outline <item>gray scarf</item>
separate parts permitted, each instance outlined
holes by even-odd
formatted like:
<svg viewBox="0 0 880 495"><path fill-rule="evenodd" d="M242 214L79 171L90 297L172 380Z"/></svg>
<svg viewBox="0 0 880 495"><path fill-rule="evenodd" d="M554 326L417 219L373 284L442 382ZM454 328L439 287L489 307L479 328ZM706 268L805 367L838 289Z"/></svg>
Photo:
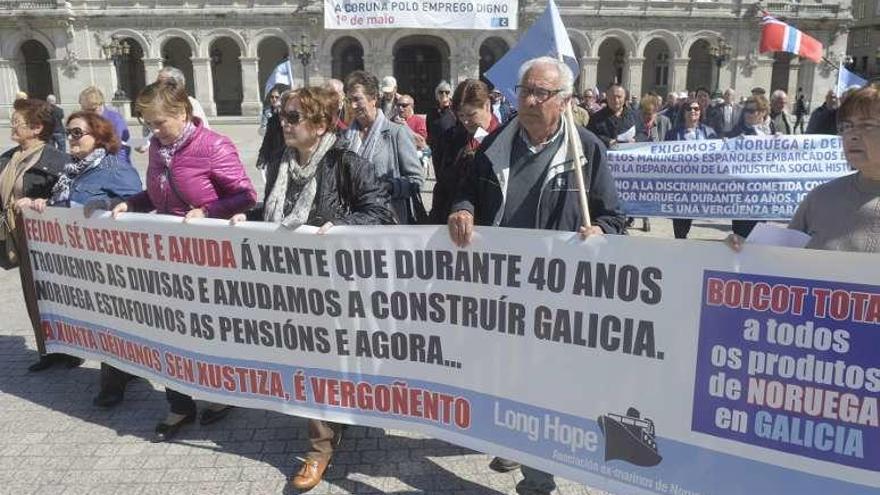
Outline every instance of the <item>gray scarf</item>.
<svg viewBox="0 0 880 495"><path fill-rule="evenodd" d="M304 166L298 163L296 150L289 147L285 150L273 188L265 203L264 214L264 221L280 223L286 227L294 228L305 223L308 219L315 198L317 185L316 176L319 163L336 142L336 135L329 131L321 138L316 149ZM290 197L293 204L290 213L285 216L285 207Z"/></svg>
<svg viewBox="0 0 880 495"><path fill-rule="evenodd" d="M380 109L377 113L376 120L373 122L365 139L361 140L360 133L362 127L358 121L354 120L346 132L345 137L349 142L348 149L365 159L371 162L376 149L376 145L380 141L381 131L385 126L386 117Z"/></svg>

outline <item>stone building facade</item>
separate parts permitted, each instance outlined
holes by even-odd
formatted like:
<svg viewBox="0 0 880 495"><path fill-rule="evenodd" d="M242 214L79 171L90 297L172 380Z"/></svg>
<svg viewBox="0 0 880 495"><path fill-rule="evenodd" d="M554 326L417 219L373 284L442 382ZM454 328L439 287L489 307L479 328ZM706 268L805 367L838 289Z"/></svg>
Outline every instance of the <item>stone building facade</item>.
<svg viewBox="0 0 880 495"><path fill-rule="evenodd" d="M308 69L312 84L331 76L340 78L355 68L364 68L380 76L395 74L402 90L413 94L422 110L430 106L434 87L442 78L453 82L480 75L516 42L518 31L499 31L386 29L376 30L324 30L322 1L306 0L5 0L0 6L0 111L0 119L6 119L14 94L21 89L41 98L53 92L66 110L77 108L77 95L87 85L101 86L108 98L121 89L129 99L166 64L177 66L187 73L189 90L203 105L208 115L258 115L265 81L275 66L287 57L292 45L306 35L317 47ZM581 65L578 87L602 87L619 80L636 95L653 89L661 94L704 86L710 89L732 87L743 95L756 86L787 89L792 95L801 86L813 101L820 101L837 76L826 64L817 65L784 55L768 56L757 54L760 27L754 3L737 0L558 0L558 4ZM800 2L781 1L764 4L767 9L797 25L824 43L828 59L836 61L845 53L851 14L849 1L804 0ZM519 27L526 30L543 11L545 1L519 0ZM129 44L129 54L115 65L101 49L115 38ZM293 58L296 83L302 84L303 67Z"/></svg>
<svg viewBox="0 0 880 495"><path fill-rule="evenodd" d="M853 23L848 38L848 46L847 55L851 57L850 68L867 79L880 78L880 0L852 0Z"/></svg>

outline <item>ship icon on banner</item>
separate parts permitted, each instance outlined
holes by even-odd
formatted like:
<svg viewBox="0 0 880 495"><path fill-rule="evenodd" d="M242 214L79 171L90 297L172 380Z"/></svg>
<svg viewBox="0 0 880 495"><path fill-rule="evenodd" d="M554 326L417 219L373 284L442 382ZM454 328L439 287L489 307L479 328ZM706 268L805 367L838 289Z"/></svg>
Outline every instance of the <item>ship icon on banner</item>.
<svg viewBox="0 0 880 495"><path fill-rule="evenodd" d="M598 423L605 437L605 461L614 460L622 460L638 466L650 467L658 464L662 461L662 457L659 453L655 437L654 422L648 418L641 418L640 412L631 406L627 411L625 416L617 414L609 413L599 417Z"/></svg>

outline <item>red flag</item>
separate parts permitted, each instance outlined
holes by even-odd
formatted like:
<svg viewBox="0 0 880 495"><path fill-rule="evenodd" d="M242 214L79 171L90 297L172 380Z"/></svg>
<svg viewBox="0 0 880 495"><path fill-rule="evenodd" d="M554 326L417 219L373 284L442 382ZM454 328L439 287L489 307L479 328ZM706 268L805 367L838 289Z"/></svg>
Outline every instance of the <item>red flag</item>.
<svg viewBox="0 0 880 495"><path fill-rule="evenodd" d="M763 25L759 49L760 53L771 52L785 52L794 54L817 63L821 62L823 55L823 46L818 40L783 22L766 14L763 18Z"/></svg>

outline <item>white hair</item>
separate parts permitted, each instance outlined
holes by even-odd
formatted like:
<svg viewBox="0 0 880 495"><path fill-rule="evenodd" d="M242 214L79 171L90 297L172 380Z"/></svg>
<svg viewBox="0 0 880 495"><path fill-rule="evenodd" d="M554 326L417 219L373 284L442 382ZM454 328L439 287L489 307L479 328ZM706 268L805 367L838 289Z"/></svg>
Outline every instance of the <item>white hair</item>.
<svg viewBox="0 0 880 495"><path fill-rule="evenodd" d="M773 91L771 95L771 100L774 100L787 97L787 96L786 92L780 89Z"/></svg>
<svg viewBox="0 0 880 495"><path fill-rule="evenodd" d="M573 92L574 75L568 65L557 59L547 56L532 59L525 62L520 68L518 74L518 80L521 84L524 78L529 71L537 66L551 66L556 70L560 80L560 90L559 94L562 99L567 98L571 96Z"/></svg>
<svg viewBox="0 0 880 495"><path fill-rule="evenodd" d="M54 94L49 94L46 98L46 102L50 104L54 104L57 102L56 98Z"/></svg>
<svg viewBox="0 0 880 495"><path fill-rule="evenodd" d="M184 87L186 86L186 79L184 73L179 69L175 67L171 66L166 66L159 70L157 75L157 79L164 76L168 78L173 79L179 86Z"/></svg>
<svg viewBox="0 0 880 495"><path fill-rule="evenodd" d="M449 82L442 80L436 87L434 92L435 96L436 97L442 89L442 91L447 91L452 92L452 88Z"/></svg>

